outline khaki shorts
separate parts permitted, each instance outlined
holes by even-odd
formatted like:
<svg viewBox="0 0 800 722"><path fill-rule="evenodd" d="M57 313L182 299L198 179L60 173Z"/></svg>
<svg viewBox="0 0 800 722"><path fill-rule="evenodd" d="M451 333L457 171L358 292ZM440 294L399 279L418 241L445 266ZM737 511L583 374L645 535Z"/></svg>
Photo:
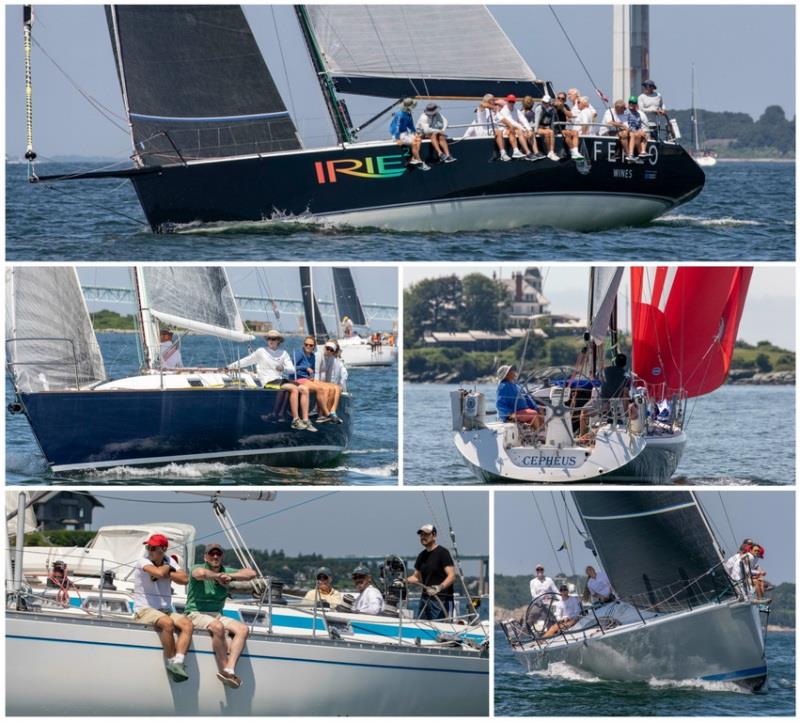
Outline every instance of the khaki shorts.
<svg viewBox="0 0 800 722"><path fill-rule="evenodd" d="M163 610L151 608L143 608L136 611L134 615L135 620L143 624L150 624L155 625L156 622L163 617L169 617L174 622L187 618L185 616L176 612L172 612L168 610Z"/></svg>
<svg viewBox="0 0 800 722"><path fill-rule="evenodd" d="M211 613L193 612L188 614L188 617L192 623L195 629L202 630L206 630L212 622L219 621L225 629L229 629L236 621L219 613Z"/></svg>

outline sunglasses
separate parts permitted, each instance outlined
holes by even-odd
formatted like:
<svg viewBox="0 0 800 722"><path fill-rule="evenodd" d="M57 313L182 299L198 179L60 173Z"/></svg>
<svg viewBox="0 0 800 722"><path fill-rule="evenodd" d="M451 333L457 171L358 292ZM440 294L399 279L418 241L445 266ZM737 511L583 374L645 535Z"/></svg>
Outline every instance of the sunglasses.
<svg viewBox="0 0 800 722"><path fill-rule="evenodd" d="M318 581L326 581L330 579L330 577L326 575L318 575L317 578Z"/></svg>
<svg viewBox="0 0 800 722"><path fill-rule="evenodd" d="M274 338L268 338L267 340L268 344L270 342L282 343L282 339Z"/></svg>
<svg viewBox="0 0 800 722"><path fill-rule="evenodd" d="M366 580L367 577L365 576L353 576L352 578L354 582L358 582Z"/></svg>
<svg viewBox="0 0 800 722"><path fill-rule="evenodd" d="M316 344L310 343L304 343L303 346L305 347L312 348L316 346Z"/></svg>
<svg viewBox="0 0 800 722"><path fill-rule="evenodd" d="M217 557L221 557L223 556L223 552L218 550L214 550L208 553L207 552L208 556Z"/></svg>
<svg viewBox="0 0 800 722"><path fill-rule="evenodd" d="M147 546L147 550L150 551L163 550L163 547L159 546Z"/></svg>

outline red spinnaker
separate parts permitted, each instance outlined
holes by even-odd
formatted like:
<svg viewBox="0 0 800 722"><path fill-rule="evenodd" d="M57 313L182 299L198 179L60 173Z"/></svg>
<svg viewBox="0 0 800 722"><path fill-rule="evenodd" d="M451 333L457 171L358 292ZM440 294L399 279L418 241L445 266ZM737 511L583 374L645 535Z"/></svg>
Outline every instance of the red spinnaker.
<svg viewBox="0 0 800 722"><path fill-rule="evenodd" d="M728 373L753 267L659 267L631 267L633 371L646 382L653 397L666 398L677 392L684 392L690 397L709 393L724 383Z"/></svg>

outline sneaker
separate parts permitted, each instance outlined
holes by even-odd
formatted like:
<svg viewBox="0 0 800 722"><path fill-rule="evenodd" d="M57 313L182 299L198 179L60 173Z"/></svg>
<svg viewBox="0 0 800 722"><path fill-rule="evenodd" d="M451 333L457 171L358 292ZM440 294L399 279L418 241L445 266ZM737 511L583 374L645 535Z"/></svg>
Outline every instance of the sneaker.
<svg viewBox="0 0 800 722"><path fill-rule="evenodd" d="M633 158L633 162L637 163L638 164L643 164L645 161L645 157L640 155Z"/></svg>
<svg viewBox="0 0 800 722"><path fill-rule="evenodd" d="M512 155L512 158L516 159L520 159L525 157L525 155L517 148L515 148Z"/></svg>
<svg viewBox="0 0 800 722"><path fill-rule="evenodd" d="M456 162L457 159L455 158L451 155L447 155L444 159L444 163L449 163Z"/></svg>
<svg viewBox="0 0 800 722"><path fill-rule="evenodd" d="M511 159L505 151L502 151L500 155L500 160L504 162L510 161Z"/></svg>
<svg viewBox="0 0 800 722"><path fill-rule="evenodd" d="M570 153L571 158L575 160L583 160L584 158L577 149L573 149Z"/></svg>
<svg viewBox="0 0 800 722"><path fill-rule="evenodd" d="M420 167L421 170L424 171L428 171L431 169L429 165L423 162Z"/></svg>
<svg viewBox="0 0 800 722"><path fill-rule="evenodd" d="M409 165L424 165L423 161L413 158L411 158L408 162Z"/></svg>
<svg viewBox="0 0 800 722"><path fill-rule="evenodd" d="M330 415L330 419L332 422L340 424L343 423L342 419L335 413L337 412L332 412Z"/></svg>
<svg viewBox="0 0 800 722"><path fill-rule="evenodd" d="M318 430L311 422L306 420L307 421L303 421L304 426L304 430L311 432L317 432Z"/></svg>
<svg viewBox="0 0 800 722"><path fill-rule="evenodd" d="M320 415L319 415L316 420L317 425L318 424L327 423L331 421L332 420L330 416Z"/></svg>
<svg viewBox="0 0 800 722"><path fill-rule="evenodd" d="M295 418L291 424L291 428L297 430L305 430L305 422L299 418Z"/></svg>
<svg viewBox="0 0 800 722"><path fill-rule="evenodd" d="M173 662L167 661L165 666L168 674L173 681L177 683L186 681L189 677L185 667L184 663Z"/></svg>
<svg viewBox="0 0 800 722"><path fill-rule="evenodd" d="M554 152L552 151L547 154L547 158L553 161L559 161L560 159L558 155Z"/></svg>

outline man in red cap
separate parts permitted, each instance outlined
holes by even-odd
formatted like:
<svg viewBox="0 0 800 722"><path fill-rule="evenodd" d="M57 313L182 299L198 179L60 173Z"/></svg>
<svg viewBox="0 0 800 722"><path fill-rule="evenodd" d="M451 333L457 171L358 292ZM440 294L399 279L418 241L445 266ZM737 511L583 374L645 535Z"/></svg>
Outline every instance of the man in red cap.
<svg viewBox="0 0 800 722"><path fill-rule="evenodd" d="M136 562L134 576L134 611L135 619L144 624L152 624L158 633L164 650L165 664L168 674L174 682L183 682L189 678L185 667L184 660L192 639L192 623L186 616L176 613L172 603L172 583L186 585L189 579L187 573L181 569L177 561L166 553L170 542L164 534L153 534L144 542L147 555ZM177 631L178 636L176 641L174 636Z"/></svg>

